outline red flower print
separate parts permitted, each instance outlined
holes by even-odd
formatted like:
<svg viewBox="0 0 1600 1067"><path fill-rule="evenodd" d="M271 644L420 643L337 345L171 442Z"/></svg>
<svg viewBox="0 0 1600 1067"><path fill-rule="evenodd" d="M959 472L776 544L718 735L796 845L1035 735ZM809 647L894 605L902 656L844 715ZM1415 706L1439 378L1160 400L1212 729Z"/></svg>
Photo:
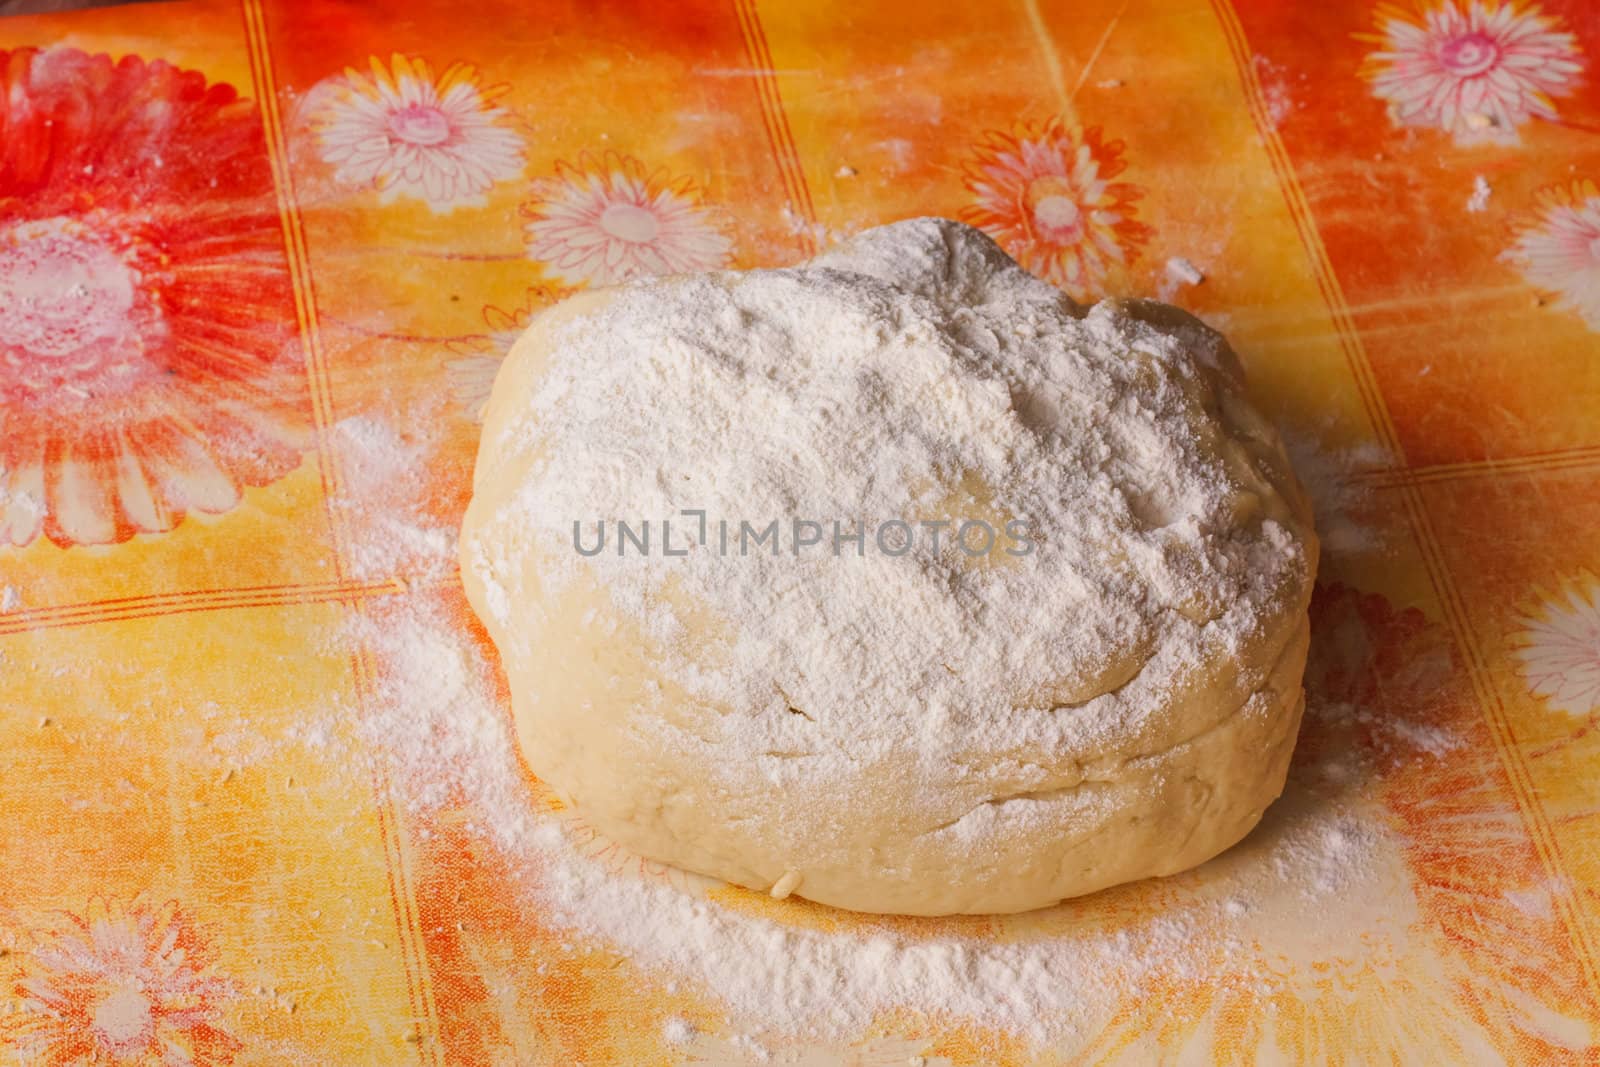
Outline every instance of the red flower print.
<svg viewBox="0 0 1600 1067"><path fill-rule="evenodd" d="M232 981L216 973L212 952L174 902L152 907L136 901L126 905L96 899L82 917L63 913L54 925L38 932L10 992L17 998L17 1011L0 1018L0 1046L22 1052L36 1067L64 1067L91 1064L113 1067L201 1067L230 1063L243 1045L218 1025L223 1003L238 993Z"/></svg>
<svg viewBox="0 0 1600 1067"><path fill-rule="evenodd" d="M965 185L975 199L959 213L961 219L990 233L1022 266L1081 300L1094 298L1112 265L1131 263L1153 234L1149 226L1134 220L1134 202L1144 195L1136 185L1109 181L1126 168L1121 141L1104 141L1100 129L1066 128L1057 118L1040 125L1026 125L1014 133L989 131L965 166Z"/></svg>
<svg viewBox="0 0 1600 1067"><path fill-rule="evenodd" d="M1375 787L1401 837L1420 911L1438 935L1460 1004L1445 1014L1462 1030L1477 1026L1492 1035L1509 1063L1569 1063L1574 1044L1586 1046L1593 1007L1553 900L1563 887L1548 877L1532 837L1517 810L1515 795L1448 631L1415 608L1399 608L1382 596L1335 584L1318 587L1311 608L1313 646L1306 673L1307 713L1295 757L1299 775L1314 775L1316 766L1364 760L1373 768Z"/></svg>
<svg viewBox="0 0 1600 1067"><path fill-rule="evenodd" d="M108 543L174 528L188 511L221 514L239 503L241 486L266 486L300 464L306 435L306 387L295 342L293 304L261 126L253 106L228 86L160 62L59 49L0 52L0 544L27 545L42 532L59 545Z"/></svg>

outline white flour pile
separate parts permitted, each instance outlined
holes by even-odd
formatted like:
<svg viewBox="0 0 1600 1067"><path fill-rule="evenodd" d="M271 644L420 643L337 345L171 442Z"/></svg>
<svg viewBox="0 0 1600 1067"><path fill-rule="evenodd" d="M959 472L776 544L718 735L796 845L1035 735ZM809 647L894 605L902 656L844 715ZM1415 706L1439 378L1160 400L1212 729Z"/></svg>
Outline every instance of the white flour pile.
<svg viewBox="0 0 1600 1067"><path fill-rule="evenodd" d="M409 597L375 603L352 635L376 656L383 679L361 728L370 747L393 761L390 776L419 824L449 803L459 804L483 843L504 855L531 912L547 925L569 928L577 944L612 950L657 973L662 983L692 984L726 1005L734 1026L747 1033L849 1039L858 1036L885 1010L913 1007L933 1019L968 1019L1041 1043L1096 1031L1121 999L1161 984L1226 982L1266 992L1274 980L1260 954L1310 962L1347 953L1349 936L1402 940L1415 909L1403 881L1391 875L1393 843L1380 830L1358 818L1346 800L1286 798L1255 836L1202 871L1222 872L1161 882L1164 912L1154 920L1091 919L1097 909L1052 908L1049 920L999 920L995 936L960 938L909 934L891 921L852 920L836 933L776 923L707 900L700 879L651 877L609 852L609 861L584 854L562 817L546 814L520 775L507 714L489 695L490 669L442 611ZM1320 934L1304 929L1307 908L1318 910Z"/></svg>

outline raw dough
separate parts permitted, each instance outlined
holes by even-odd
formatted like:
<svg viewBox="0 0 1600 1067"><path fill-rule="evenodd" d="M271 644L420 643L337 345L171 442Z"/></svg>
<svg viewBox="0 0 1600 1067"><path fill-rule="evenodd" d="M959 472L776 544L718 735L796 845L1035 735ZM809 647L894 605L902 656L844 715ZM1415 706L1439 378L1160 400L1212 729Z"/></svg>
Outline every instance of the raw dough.
<svg viewBox="0 0 1600 1067"><path fill-rule="evenodd" d="M927 915L1027 910L1132 879L1183 871L1239 841L1281 790L1299 721L1316 546L1309 509L1273 428L1247 402L1237 361L1221 337L1184 312L1144 300L1080 306L1023 271L982 233L948 220L918 219L870 230L799 268L652 279L581 294L543 313L513 348L493 387L460 548L466 592L503 656L521 745L531 769L605 834L644 855L740 884L852 909ZM831 554L832 521L876 523L906 520L915 543L900 556L896 537ZM999 535L990 553L969 556L946 533L936 551L920 522L986 520ZM719 552L717 520L762 526L780 519L781 551ZM653 525L651 553L617 551L615 520ZM671 521L674 552L701 532L687 509L707 513L706 539L678 557L661 552L661 519ZM822 523L824 543L793 549L792 519ZM581 556L573 539L590 549L603 519L613 536L600 555Z"/></svg>

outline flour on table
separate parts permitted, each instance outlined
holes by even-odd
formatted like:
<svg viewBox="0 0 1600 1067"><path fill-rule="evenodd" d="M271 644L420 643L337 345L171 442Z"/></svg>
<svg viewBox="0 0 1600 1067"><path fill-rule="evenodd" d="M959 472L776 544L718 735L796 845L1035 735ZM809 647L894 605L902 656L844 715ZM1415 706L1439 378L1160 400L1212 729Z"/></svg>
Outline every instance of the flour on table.
<svg viewBox="0 0 1600 1067"><path fill-rule="evenodd" d="M0 485L0 521L14 529L34 529L46 513L46 505L42 493Z"/></svg>
<svg viewBox="0 0 1600 1067"><path fill-rule="evenodd" d="M1459 735L1443 727L1400 720L1392 720L1386 725L1399 741L1434 758L1442 758L1448 754L1466 747L1466 741Z"/></svg>
<svg viewBox="0 0 1600 1067"><path fill-rule="evenodd" d="M1394 462L1382 447L1375 442L1339 448L1329 446L1307 430L1286 428L1281 434L1297 475L1313 503L1317 529L1325 553L1335 556L1381 551L1392 531L1376 527L1366 518L1374 495L1363 476L1391 467Z"/></svg>
<svg viewBox="0 0 1600 1067"><path fill-rule="evenodd" d="M1299 106L1293 96L1290 83L1291 79L1290 73L1284 65L1275 63L1262 54L1254 54L1251 60L1260 87L1265 116L1271 129L1277 130L1282 121L1286 118ZM1304 73L1295 76L1294 80L1304 82Z"/></svg>
<svg viewBox="0 0 1600 1067"><path fill-rule="evenodd" d="M1508 890L1503 893L1503 898L1520 912L1534 917L1548 919L1553 915L1553 897L1549 891L1541 887L1529 890Z"/></svg>
<svg viewBox="0 0 1600 1067"><path fill-rule="evenodd" d="M453 806L469 815L468 828L509 865L512 889L541 924L569 931L571 951L614 950L667 984L696 989L725 1006L753 1061L766 1041L856 1039L886 1012L910 1008L935 1022L975 1022L1040 1043L1071 1039L1104 1026L1119 1002L1179 983L1207 984L1251 971L1255 944L1308 964L1343 953L1356 934L1404 940L1415 911L1387 833L1348 802L1289 796L1273 808L1262 831L1209 865L1207 878L1183 876L1161 883L1171 903L1160 915L1127 923L1078 921L1072 904L1051 911L1051 923L1001 920L998 936L926 936L860 916L828 931L775 922L706 897L703 882L679 883L584 855L567 825L535 802L517 764L508 717L491 696L491 669L443 610L413 603L378 603L349 632L375 657L381 680L359 727L369 747L390 761L390 778L420 827L429 815ZM671 1044L711 1041L684 1018L664 1023L661 1038ZM1322 916L1315 931L1305 930L1308 906Z"/></svg>
<svg viewBox="0 0 1600 1067"><path fill-rule="evenodd" d="M348 535L343 548L350 576L361 579L438 577L452 570L456 531L427 515L423 509L427 488L421 465L431 446L427 439L402 437L388 422L363 416L353 416L339 421L330 430L331 445L340 465L343 484L333 506L339 511ZM425 420L408 420L407 425L425 425Z"/></svg>
<svg viewBox="0 0 1600 1067"><path fill-rule="evenodd" d="M1489 200L1492 193L1492 187L1482 174L1474 176L1472 190L1466 205L1466 211L1473 213L1480 213L1487 210Z"/></svg>
<svg viewBox="0 0 1600 1067"><path fill-rule="evenodd" d="M1183 284L1191 286L1198 285L1204 281L1205 275L1194 263L1185 257L1177 256L1168 259L1165 265L1166 272L1173 279Z"/></svg>
<svg viewBox="0 0 1600 1067"><path fill-rule="evenodd" d="M1412 721L1387 714L1381 714L1355 704L1325 701L1313 698L1308 700L1307 714L1329 723L1343 725L1358 724L1372 730L1371 742L1381 754L1391 756L1402 754L1409 758L1418 752L1433 759L1443 759L1450 753L1466 747L1467 741L1456 733L1442 726ZM1340 772L1336 770L1332 773L1336 777Z"/></svg>

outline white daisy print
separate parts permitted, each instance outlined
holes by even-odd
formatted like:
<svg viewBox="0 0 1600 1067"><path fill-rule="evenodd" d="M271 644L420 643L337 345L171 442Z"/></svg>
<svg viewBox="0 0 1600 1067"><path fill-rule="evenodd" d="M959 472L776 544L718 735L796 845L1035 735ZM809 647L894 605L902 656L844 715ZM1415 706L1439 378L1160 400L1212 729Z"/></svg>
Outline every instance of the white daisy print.
<svg viewBox="0 0 1600 1067"><path fill-rule="evenodd" d="M45 1065L106 1065L110 1067L198 1067L231 1063L244 1046L224 1025L228 1004L238 996L238 985L217 970L214 950L174 902L153 905L141 900L126 902L96 898L83 915L64 913L36 934L36 944L23 960L13 987L12 1013L0 1016L0 1050L10 1048L24 1057L14 1062Z"/></svg>
<svg viewBox="0 0 1600 1067"><path fill-rule="evenodd" d="M558 162L556 175L535 184L535 198L523 205L527 254L550 276L572 286L615 284L635 277L709 270L728 265L732 245L717 225L690 178L669 178L664 171L649 172L639 160L608 151L599 160L583 154L576 165Z"/></svg>
<svg viewBox="0 0 1600 1067"><path fill-rule="evenodd" d="M1553 709L1578 716L1600 712L1600 580L1588 577L1568 585L1563 591L1545 599L1539 607L1521 619L1522 628L1514 639L1523 675L1531 690Z"/></svg>
<svg viewBox="0 0 1600 1067"><path fill-rule="evenodd" d="M528 288L520 305L511 311L493 305L483 308L483 317L489 333L449 345L453 355L444 364L452 397L465 413L475 421L481 421L494 380L505 357L539 311L571 295L576 290L557 286L534 286Z"/></svg>
<svg viewBox="0 0 1600 1067"><path fill-rule="evenodd" d="M1516 239L1503 258L1517 267L1529 284L1554 295L1557 307L1579 314L1592 329L1600 330L1600 190L1593 181L1582 181L1541 191L1537 209L1518 227Z"/></svg>
<svg viewBox="0 0 1600 1067"><path fill-rule="evenodd" d="M456 356L446 361L445 365L452 397L473 421L482 422L494 380L511 343L496 337L482 342L482 350Z"/></svg>
<svg viewBox="0 0 1600 1067"><path fill-rule="evenodd" d="M396 54L388 67L372 56L370 75L349 69L329 86L329 91L310 119L322 160L334 166L337 181L379 189L386 201L403 196L422 200L439 213L476 202L498 181L519 176L524 166L522 138L509 126L510 112L493 104L509 87L478 85L475 67L454 62L436 78L425 60Z"/></svg>
<svg viewBox="0 0 1600 1067"><path fill-rule="evenodd" d="M1372 82L1374 95L1388 102L1393 119L1400 126L1435 128L1453 134L1459 143L1517 140L1517 128L1535 117L1548 120L1558 117L1553 99L1572 93L1584 64L1574 36L1534 4L1485 0L1446 0L1413 13L1385 4L1376 8L1377 33L1360 35L1380 47L1367 57L1363 75Z"/></svg>

